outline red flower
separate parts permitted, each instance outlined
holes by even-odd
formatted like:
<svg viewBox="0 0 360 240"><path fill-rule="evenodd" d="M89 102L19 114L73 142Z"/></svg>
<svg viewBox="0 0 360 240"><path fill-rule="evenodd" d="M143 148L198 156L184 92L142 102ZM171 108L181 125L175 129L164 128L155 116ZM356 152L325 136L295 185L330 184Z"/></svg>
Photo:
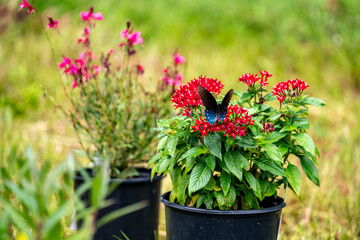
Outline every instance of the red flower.
<svg viewBox="0 0 360 240"><path fill-rule="evenodd" d="M246 83L248 86L249 87L253 88L256 82L260 79L257 75L258 74L254 74L246 73L248 74L243 74L239 79L239 81Z"/></svg>
<svg viewBox="0 0 360 240"><path fill-rule="evenodd" d="M137 74L143 74L144 73L144 69L142 65L136 65L137 70Z"/></svg>
<svg viewBox="0 0 360 240"><path fill-rule="evenodd" d="M302 80L296 79L294 80L287 80L289 81L279 83L274 87L272 92L277 98L280 102L280 104L288 97L291 99L295 98L300 97L303 91L308 87L310 87ZM290 89L290 85L291 87L293 89Z"/></svg>
<svg viewBox="0 0 360 240"><path fill-rule="evenodd" d="M19 11L27 7L28 8L27 15L31 13L31 12L35 12L35 8L33 8L33 6L28 3L27 0L22 0L22 3L19 4L20 8Z"/></svg>
<svg viewBox="0 0 360 240"><path fill-rule="evenodd" d="M253 125L254 122L248 114L247 110L242 108L237 105L229 105L227 115L223 122L218 121L212 125L200 116L199 120L195 119L195 126L192 127L194 131L198 131L203 135L201 136L207 135L211 132L223 132L225 136L230 136L234 138L237 136L246 136L246 130L248 125Z"/></svg>
<svg viewBox="0 0 360 240"><path fill-rule="evenodd" d="M54 21L52 17L48 17L49 23L48 24L48 28L53 28L57 29L59 21L60 20L56 20Z"/></svg>
<svg viewBox="0 0 360 240"><path fill-rule="evenodd" d="M220 93L224 85L220 84L222 83L216 79L208 78L204 76L200 76L200 77L196 79L196 78L186 84L179 87L173 96L171 101L174 103L174 106L177 110L177 108L182 107L186 109L191 110L191 108L196 108L200 105L202 105L202 103L200 97L197 92L197 88L198 86L202 86L206 88L209 92L214 93L217 95Z"/></svg>
<svg viewBox="0 0 360 240"><path fill-rule="evenodd" d="M261 75L261 79L260 84L263 86L267 85L268 83L267 81L268 77L272 77L272 74L270 74L266 71L259 71Z"/></svg>

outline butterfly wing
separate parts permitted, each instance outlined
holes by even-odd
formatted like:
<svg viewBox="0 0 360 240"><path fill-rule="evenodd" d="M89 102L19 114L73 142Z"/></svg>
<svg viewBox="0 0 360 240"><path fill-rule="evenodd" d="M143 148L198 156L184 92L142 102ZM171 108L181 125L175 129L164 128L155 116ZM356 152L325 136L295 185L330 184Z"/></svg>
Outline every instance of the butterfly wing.
<svg viewBox="0 0 360 240"><path fill-rule="evenodd" d="M218 107L218 117L220 121L223 121L225 118L227 114L227 109L233 95L233 89L230 89L223 99L221 104Z"/></svg>
<svg viewBox="0 0 360 240"><path fill-rule="evenodd" d="M208 90L201 86L197 86L197 91L199 95L202 102L206 108L205 113L206 120L212 125L217 121L218 113L218 107L217 103L215 99L212 95Z"/></svg>

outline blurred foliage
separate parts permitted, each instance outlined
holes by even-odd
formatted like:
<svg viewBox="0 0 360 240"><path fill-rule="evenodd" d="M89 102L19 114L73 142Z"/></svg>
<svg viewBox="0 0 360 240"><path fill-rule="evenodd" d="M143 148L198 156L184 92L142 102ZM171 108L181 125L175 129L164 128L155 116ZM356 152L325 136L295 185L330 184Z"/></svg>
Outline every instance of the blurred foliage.
<svg viewBox="0 0 360 240"><path fill-rule="evenodd" d="M71 39L81 34L73 23L79 23L79 11L86 11L90 4L103 13L105 20L98 24L98 39L94 39L93 46L107 49L120 41L120 30L125 28L127 20L131 20L134 27L143 33L145 47L140 56L145 69L144 82L151 87L161 74L164 64L169 58L169 52L177 47L187 60L187 69L184 80L189 80L202 74L223 80L227 89L234 87L236 79L243 73L267 70L274 75L274 82L270 82L270 86L288 78L301 78L309 84L310 95L316 95L329 103L321 112L310 108L310 131L321 153L319 171L321 182L320 188L314 188L309 181L303 183L300 196L307 196L302 203L294 196L288 195L281 228L283 239L358 239L360 235L360 166L358 161L360 146L360 107L359 86L360 30L360 0L285 0L273 1L259 0L199 1L111 0L105 1L35 0L34 5L42 15L60 19L59 27L65 39ZM18 11L19 0L0 0L0 133L3 141L22 143L21 136L34 143L34 149L43 149L55 162L65 158L67 152L75 146L71 135L62 125L52 120L54 116L52 103L43 97L43 88L60 102L66 99L60 88L60 79L56 69L62 55L73 50L64 51L68 44L57 37L56 32L47 30L55 56L54 61L46 36L42 32L38 14L27 15ZM14 120L12 127L4 124L10 119Z"/></svg>

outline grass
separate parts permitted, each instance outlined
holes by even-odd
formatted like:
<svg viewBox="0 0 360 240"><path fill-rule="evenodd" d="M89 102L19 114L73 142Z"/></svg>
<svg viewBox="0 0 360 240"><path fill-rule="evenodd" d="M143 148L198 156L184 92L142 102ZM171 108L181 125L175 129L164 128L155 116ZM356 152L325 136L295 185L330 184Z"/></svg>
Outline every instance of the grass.
<svg viewBox="0 0 360 240"><path fill-rule="evenodd" d="M310 86L308 93L328 102L324 109L312 108L310 112L311 133L321 152L319 169L321 188L316 187L304 177L300 200L290 192L287 196L287 206L284 210L281 231L282 239L358 239L360 235L360 168L359 164L360 136L359 116L360 100L359 94L360 86L359 50L360 32L355 30L360 27L358 8L360 4L358 0L321 0L289 1L283 0L272 2L263 0L247 1L198 1L112 0L100 2L79 0L50 1L38 0L34 4L43 17L52 16L56 19L60 18L60 27L63 37L73 44L81 33L81 25L78 17L80 11L85 11L89 5L94 5L96 11L102 11L106 21L99 22L93 47L105 51L120 41L119 35L127 20L131 20L134 27L143 33L145 48L138 53L151 85L151 80L160 78L163 68L170 62L170 53L176 48L186 57L187 63L185 79L189 80L202 74L220 79L225 82L226 88L245 88L235 82L241 74L265 69L274 75L270 86L282 80L301 78L308 82ZM67 153L78 146L70 128L60 121L49 98L43 98L43 89L60 103L65 100L56 66L60 61L62 54L73 54L69 44L52 31L46 30L51 46L42 30L39 14L26 15L17 11L18 1L0 1L0 118L2 142L17 142L22 145L29 144L56 162L64 159ZM164 185L164 191L171 188L168 179ZM164 232L164 217L159 228ZM50 50L54 49L55 61Z"/></svg>

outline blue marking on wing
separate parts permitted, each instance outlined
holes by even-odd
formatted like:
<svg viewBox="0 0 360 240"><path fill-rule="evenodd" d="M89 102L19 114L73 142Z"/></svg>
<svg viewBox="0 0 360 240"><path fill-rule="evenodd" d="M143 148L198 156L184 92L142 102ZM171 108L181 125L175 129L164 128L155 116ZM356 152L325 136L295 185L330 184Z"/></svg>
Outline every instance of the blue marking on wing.
<svg viewBox="0 0 360 240"><path fill-rule="evenodd" d="M222 121L226 118L227 112L228 111L223 111L218 114L218 118L221 122Z"/></svg>
<svg viewBox="0 0 360 240"><path fill-rule="evenodd" d="M207 122L209 122L212 126L217 120L217 116L218 118L216 110L210 109L206 109L205 111L205 115Z"/></svg>

